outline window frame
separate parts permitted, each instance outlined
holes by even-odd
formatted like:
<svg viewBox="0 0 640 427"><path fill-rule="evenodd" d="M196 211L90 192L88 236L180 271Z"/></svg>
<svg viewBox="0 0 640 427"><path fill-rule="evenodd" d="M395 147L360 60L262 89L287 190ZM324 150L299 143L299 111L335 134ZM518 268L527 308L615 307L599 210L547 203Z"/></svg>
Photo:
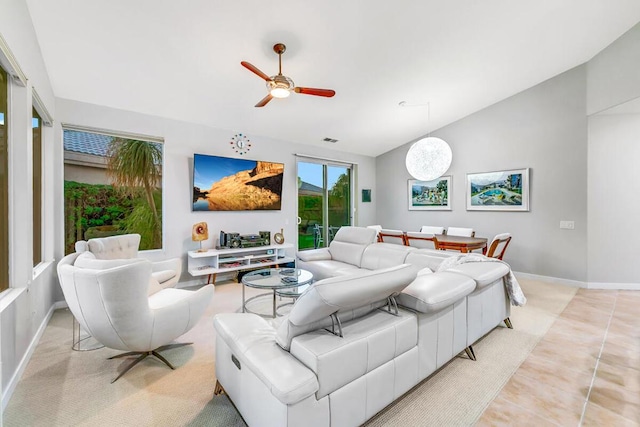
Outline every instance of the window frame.
<svg viewBox="0 0 640 427"><path fill-rule="evenodd" d="M10 74L0 63L0 72L5 81L0 90L0 111L3 110L2 135L0 138L0 206L0 293L10 288L10 232L9 209L9 187L10 178L9 174L10 170L9 165L9 142L10 104L9 99L11 80Z"/></svg>
<svg viewBox="0 0 640 427"><path fill-rule="evenodd" d="M44 158L43 151L43 120L34 105L32 107L32 175L33 181L32 186L33 190L32 197L32 209L33 213L32 222L33 244L33 266L35 267L44 260L42 238L43 225L43 209L44 205L43 200L43 181L44 173L43 162ZM34 120L38 121L37 126L34 126Z"/></svg>
<svg viewBox="0 0 640 427"><path fill-rule="evenodd" d="M166 202L165 197L165 167L166 157L165 147L166 149L165 141L163 137L135 133L123 131L72 124L61 122L63 144L64 146L64 135L65 131L72 131L97 134L116 138L131 139L160 144L162 148L161 174L160 187L162 199L159 209L161 216L160 227L161 225L161 236L160 247L151 249L141 249L140 252L150 253L155 252L161 252L165 251L166 228L165 227L165 206ZM67 230L66 225L67 221L65 212L64 217L64 233L66 243L66 236ZM66 182L66 175L64 171L64 165L67 159L63 159L63 183ZM66 156L63 146L63 158Z"/></svg>

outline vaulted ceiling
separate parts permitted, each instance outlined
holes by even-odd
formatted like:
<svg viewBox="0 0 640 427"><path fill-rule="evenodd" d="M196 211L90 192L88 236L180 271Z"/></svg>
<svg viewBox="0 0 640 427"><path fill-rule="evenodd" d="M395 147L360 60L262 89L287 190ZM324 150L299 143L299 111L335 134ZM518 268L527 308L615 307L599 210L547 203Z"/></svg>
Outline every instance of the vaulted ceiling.
<svg viewBox="0 0 640 427"><path fill-rule="evenodd" d="M27 0L55 96L197 123L258 136L306 144L325 145L338 150L376 156L588 61L640 20L639 0L395 0L255 1L190 0L182 3L174 0L63 0L55 1ZM332 98L295 94L285 99L275 99L262 109L253 106L267 94L265 82L239 64L246 60L270 76L278 72L278 58L271 48L278 42L284 43L283 72L299 86L334 89L337 94ZM334 144L321 141L325 136L339 140ZM414 108L399 107L402 101Z"/></svg>

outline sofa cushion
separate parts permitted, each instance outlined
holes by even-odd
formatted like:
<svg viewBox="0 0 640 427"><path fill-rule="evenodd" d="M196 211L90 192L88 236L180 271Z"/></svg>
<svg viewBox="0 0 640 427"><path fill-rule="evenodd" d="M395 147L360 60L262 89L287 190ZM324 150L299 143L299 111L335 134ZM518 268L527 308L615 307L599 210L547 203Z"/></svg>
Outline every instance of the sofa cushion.
<svg viewBox="0 0 640 427"><path fill-rule="evenodd" d="M342 262L360 267L363 252L367 246L375 241L376 235L376 231L372 229L359 227L340 227L329 247L329 251L333 260Z"/></svg>
<svg viewBox="0 0 640 427"><path fill-rule="evenodd" d="M402 291L398 297L398 303L403 306L424 313L430 313L439 311L453 304L473 292L476 287L476 282L469 277L464 275L447 271L443 271L436 274L430 274L420 275L409 285Z"/></svg>
<svg viewBox="0 0 640 427"><path fill-rule="evenodd" d="M366 308L360 315L366 314L367 310L374 310L376 303L398 293L416 278L417 270L412 266L405 264L390 268L367 272L358 276L344 276L325 279L315 283L310 287L299 297L289 313L283 320L278 329L277 341L284 349L289 350L292 338L317 328L316 322L328 320L329 316L340 311L348 311L360 308Z"/></svg>
<svg viewBox="0 0 640 427"><path fill-rule="evenodd" d="M137 258L138 254L138 249L140 241L140 234L127 234L100 238L94 238L87 241L88 249L99 259L112 259L133 258Z"/></svg>
<svg viewBox="0 0 640 427"><path fill-rule="evenodd" d="M237 358L242 368L249 368L269 389L276 398L285 404L294 404L307 397L313 395L318 389L318 383L316 375L290 354L281 349L274 341L275 330L262 318L254 314L225 313L214 316L214 325L218 335L226 343Z"/></svg>
<svg viewBox="0 0 640 427"><path fill-rule="evenodd" d="M479 289L492 283L508 274L510 270L508 265L502 262L489 262L469 262L464 264L456 265L448 269L447 271L463 274L475 280Z"/></svg>
<svg viewBox="0 0 640 427"><path fill-rule="evenodd" d="M417 323L416 314L401 310L397 316L382 310L376 310L356 320L342 324L344 337L338 337L323 330L318 330L301 335L292 340L290 353L317 375L319 387L315 399L319 399L372 371L409 350L417 345Z"/></svg>
<svg viewBox="0 0 640 427"><path fill-rule="evenodd" d="M437 270L441 262L445 259L452 256L453 254L445 251L429 249L417 249L407 254L405 261L406 263L411 264L419 268L429 267L433 271Z"/></svg>
<svg viewBox="0 0 640 427"><path fill-rule="evenodd" d="M363 270L353 265L344 263L339 261L329 260L306 262L299 260L298 263L298 268L306 269L313 274L314 279L315 281L338 276L363 274L367 270Z"/></svg>
<svg viewBox="0 0 640 427"><path fill-rule="evenodd" d="M308 262L310 261L331 260L331 254L327 248L318 248L318 249L299 251L297 254L297 256L300 260Z"/></svg>
<svg viewBox="0 0 640 427"><path fill-rule="evenodd" d="M395 266L405 263L406 258L408 253L415 249L405 246L388 243L374 243L367 246L364 250L360 267L366 269L373 270Z"/></svg>

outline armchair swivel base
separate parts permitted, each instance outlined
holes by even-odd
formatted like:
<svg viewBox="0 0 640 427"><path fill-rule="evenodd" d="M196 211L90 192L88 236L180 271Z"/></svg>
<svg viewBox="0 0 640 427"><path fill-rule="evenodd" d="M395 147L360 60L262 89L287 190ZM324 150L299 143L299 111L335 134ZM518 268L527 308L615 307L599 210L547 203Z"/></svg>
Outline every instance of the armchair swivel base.
<svg viewBox="0 0 640 427"><path fill-rule="evenodd" d="M137 364L149 356L154 356L161 361L171 369L175 371L175 367L164 357L159 353L161 351L193 344L194 343L178 343L174 344L170 344L159 347L154 350L148 351L134 351L128 352L113 356L108 358L108 360L130 356L139 356L128 365L125 368L118 376L111 381L112 384L120 378Z"/></svg>

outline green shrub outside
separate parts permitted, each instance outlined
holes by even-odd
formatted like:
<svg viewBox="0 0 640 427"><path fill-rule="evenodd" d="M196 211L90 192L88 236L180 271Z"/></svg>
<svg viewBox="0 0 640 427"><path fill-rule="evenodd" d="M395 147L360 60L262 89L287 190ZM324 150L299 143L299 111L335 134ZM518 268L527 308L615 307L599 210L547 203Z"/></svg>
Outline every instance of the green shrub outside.
<svg viewBox="0 0 640 427"><path fill-rule="evenodd" d="M146 205L144 197L138 197L134 199L117 191L110 185L80 183L73 181L64 181L65 216L65 254L75 252L74 246L76 241L97 237L130 233L136 233L141 234L141 242L140 249L154 249L152 236L154 223L148 220L151 212L147 212L148 215L143 215L141 205ZM153 196L158 202L155 206L162 206L160 190ZM145 210L149 211L148 204Z"/></svg>

